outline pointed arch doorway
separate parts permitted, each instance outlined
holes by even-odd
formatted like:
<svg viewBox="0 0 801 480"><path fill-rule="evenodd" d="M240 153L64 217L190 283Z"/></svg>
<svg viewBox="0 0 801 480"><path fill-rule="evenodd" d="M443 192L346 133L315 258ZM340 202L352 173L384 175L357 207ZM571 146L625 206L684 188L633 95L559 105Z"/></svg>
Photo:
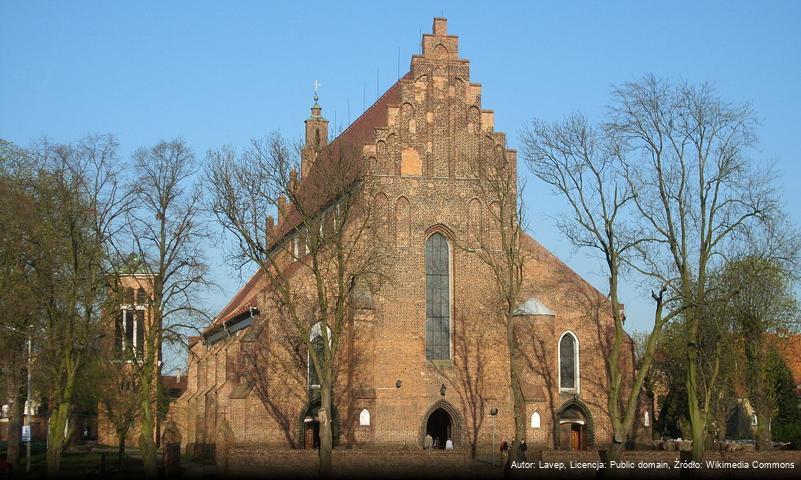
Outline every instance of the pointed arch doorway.
<svg viewBox="0 0 801 480"><path fill-rule="evenodd" d="M299 419L298 444L298 448L311 449L317 449L320 445L320 426L319 413L321 404L319 397L314 397L301 412ZM341 430L341 425L339 415L336 407L332 404L331 420L332 426L333 446L339 445L339 438Z"/></svg>
<svg viewBox="0 0 801 480"><path fill-rule="evenodd" d="M558 412L558 422L555 426L558 440L559 449L564 450L585 450L594 444L593 426L591 414L584 404L576 400L572 400L563 405Z"/></svg>
<svg viewBox="0 0 801 480"><path fill-rule="evenodd" d="M446 401L438 401L428 409L422 420L419 439L421 447L424 443L424 439L426 435L431 435L432 439L437 441L437 448L444 449L447 440L450 438L455 446L459 446L463 444L462 421L458 411L450 404Z"/></svg>
<svg viewBox="0 0 801 480"><path fill-rule="evenodd" d="M429 416L426 425L426 433L431 436L434 441L435 448L444 449L447 439L452 439L453 423L451 417L447 412L447 411L440 407L433 411Z"/></svg>

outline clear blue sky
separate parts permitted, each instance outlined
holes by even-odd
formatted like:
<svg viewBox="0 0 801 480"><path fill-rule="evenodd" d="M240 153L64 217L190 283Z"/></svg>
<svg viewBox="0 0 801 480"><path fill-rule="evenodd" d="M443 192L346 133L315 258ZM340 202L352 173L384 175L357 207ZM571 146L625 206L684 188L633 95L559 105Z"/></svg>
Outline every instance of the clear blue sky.
<svg viewBox="0 0 801 480"><path fill-rule="evenodd" d="M311 101L313 80L321 81L320 97L326 117L344 126L362 111L364 90L368 106L376 97L376 70L381 93L397 79L399 51L401 75L408 69L411 54L419 53L420 33L430 32L433 16L446 15L450 33L460 35L460 56L471 60L471 81L483 83L482 105L495 110L496 130L508 132L510 147L517 147L520 128L534 116L554 120L578 109L597 119L608 101L610 86L651 73L671 79L714 82L725 100L752 103L761 120L758 158L777 162L789 215L801 225L801 161L801 92L801 1L571 2L470 3L466 2L282 2L281 6L260 2L44 2L7 0L0 3L0 137L23 144L45 134L57 141L71 141L91 132L117 134L125 157L138 147L176 136L184 137L201 158L207 149L227 144L243 147L250 138L275 130L299 138ZM527 185L533 235L604 292L605 286L598 262L572 250L552 224L565 207L543 184L532 178ZM208 293L207 304L213 310L220 308L242 283L238 273L226 269L219 250L211 249L214 276L224 291ZM628 287L624 296L632 328L646 328L651 310L647 295Z"/></svg>

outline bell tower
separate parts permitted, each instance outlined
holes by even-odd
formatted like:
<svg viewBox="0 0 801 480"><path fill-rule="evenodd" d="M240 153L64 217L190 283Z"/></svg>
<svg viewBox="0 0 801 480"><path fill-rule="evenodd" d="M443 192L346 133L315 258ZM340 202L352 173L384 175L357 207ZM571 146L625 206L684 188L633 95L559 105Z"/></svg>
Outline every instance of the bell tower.
<svg viewBox="0 0 801 480"><path fill-rule="evenodd" d="M328 120L323 117L321 113L321 108L318 102L319 98L317 88L321 85L316 80L313 85L315 89L314 99L314 103L311 109L311 115L305 122L305 144L301 153L301 180L305 178L314 162L318 153L328 144Z"/></svg>

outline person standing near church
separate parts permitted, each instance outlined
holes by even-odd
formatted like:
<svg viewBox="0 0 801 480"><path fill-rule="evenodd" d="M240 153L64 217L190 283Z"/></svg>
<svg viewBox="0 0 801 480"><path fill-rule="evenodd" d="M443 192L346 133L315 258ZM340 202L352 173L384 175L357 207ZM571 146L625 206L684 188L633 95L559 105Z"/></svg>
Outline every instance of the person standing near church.
<svg viewBox="0 0 801 480"><path fill-rule="evenodd" d="M502 464L506 464L506 459L508 454L509 446L506 440L504 439L501 444L500 448Z"/></svg>
<svg viewBox="0 0 801 480"><path fill-rule="evenodd" d="M524 461L528 460L526 458L526 456L527 446L525 440L522 440L520 445L521 459Z"/></svg>
<svg viewBox="0 0 801 480"><path fill-rule="evenodd" d="M448 438L445 445L445 449L448 450L453 450L454 448L452 440L449 438Z"/></svg>
<svg viewBox="0 0 801 480"><path fill-rule="evenodd" d="M426 434L424 438L424 449L430 451L432 447L433 443L433 440L430 434Z"/></svg>

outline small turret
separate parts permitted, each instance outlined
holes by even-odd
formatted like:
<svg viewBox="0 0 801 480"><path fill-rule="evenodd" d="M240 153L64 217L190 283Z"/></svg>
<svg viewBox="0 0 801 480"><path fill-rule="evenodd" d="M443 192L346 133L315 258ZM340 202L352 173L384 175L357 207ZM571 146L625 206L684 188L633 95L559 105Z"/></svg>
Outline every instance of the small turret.
<svg viewBox="0 0 801 480"><path fill-rule="evenodd" d="M317 155L328 143L328 121L322 115L320 106L318 103L319 97L317 92L317 88L320 84L315 81L314 86L315 86L314 103L311 109L311 116L305 122L305 144L301 153L301 179L305 178L312 166Z"/></svg>

